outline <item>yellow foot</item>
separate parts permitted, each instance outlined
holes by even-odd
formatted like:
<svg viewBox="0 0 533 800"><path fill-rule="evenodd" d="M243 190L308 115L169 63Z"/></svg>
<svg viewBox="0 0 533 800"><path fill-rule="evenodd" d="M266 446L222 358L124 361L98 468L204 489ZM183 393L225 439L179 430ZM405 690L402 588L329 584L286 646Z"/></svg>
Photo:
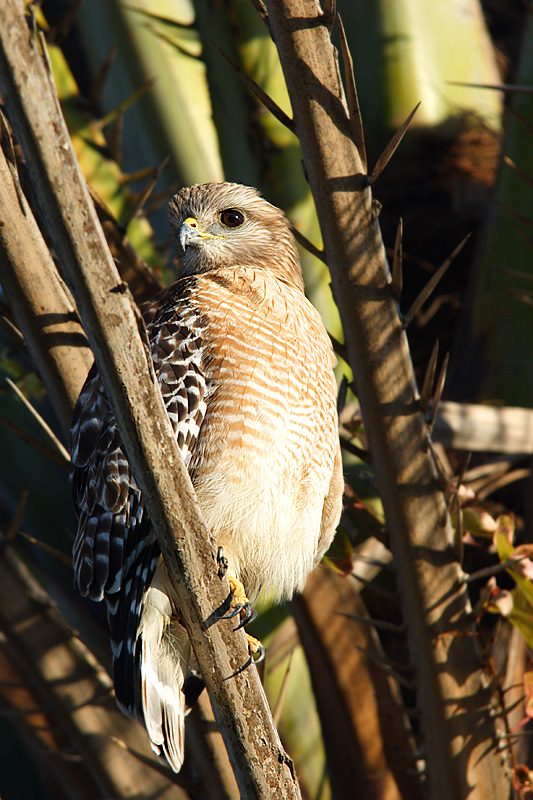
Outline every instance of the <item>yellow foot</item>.
<svg viewBox="0 0 533 800"><path fill-rule="evenodd" d="M236 579L231 576L228 576L228 580L233 598L232 601L232 608L236 608L238 606L244 607L249 602L242 582Z"/></svg>
<svg viewBox="0 0 533 800"><path fill-rule="evenodd" d="M257 662L263 660L265 653L264 647L260 641L246 632L245 631L246 640L247 638L249 652L252 659Z"/></svg>

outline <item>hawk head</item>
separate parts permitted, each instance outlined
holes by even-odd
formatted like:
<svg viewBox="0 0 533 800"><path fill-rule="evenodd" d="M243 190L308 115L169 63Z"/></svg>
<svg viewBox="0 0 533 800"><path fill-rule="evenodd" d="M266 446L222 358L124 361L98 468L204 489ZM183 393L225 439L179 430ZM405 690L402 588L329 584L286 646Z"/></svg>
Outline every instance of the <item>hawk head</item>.
<svg viewBox="0 0 533 800"><path fill-rule="evenodd" d="M173 197L169 204L169 217L170 223L177 236L178 257L181 276L221 269L249 267L268 270L303 289L301 270L298 254L288 221L282 212L262 198L256 189L233 183L210 183L185 187Z"/></svg>

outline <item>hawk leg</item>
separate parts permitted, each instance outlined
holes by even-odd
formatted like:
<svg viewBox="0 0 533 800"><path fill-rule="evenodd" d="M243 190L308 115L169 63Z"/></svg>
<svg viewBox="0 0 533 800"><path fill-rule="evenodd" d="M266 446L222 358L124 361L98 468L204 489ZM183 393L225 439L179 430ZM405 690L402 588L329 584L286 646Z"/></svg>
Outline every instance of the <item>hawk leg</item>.
<svg viewBox="0 0 533 800"><path fill-rule="evenodd" d="M240 616L240 622L234 630L238 630L244 627L256 617L257 613L250 603L248 599L242 582L231 576L227 576L232 596L230 607L230 612L220 617L220 619L231 619L237 616ZM260 641L245 631L251 660L257 662L262 661L265 655L265 650ZM226 575L228 567L228 561L223 552L223 547L219 547L217 554L218 574L221 579Z"/></svg>

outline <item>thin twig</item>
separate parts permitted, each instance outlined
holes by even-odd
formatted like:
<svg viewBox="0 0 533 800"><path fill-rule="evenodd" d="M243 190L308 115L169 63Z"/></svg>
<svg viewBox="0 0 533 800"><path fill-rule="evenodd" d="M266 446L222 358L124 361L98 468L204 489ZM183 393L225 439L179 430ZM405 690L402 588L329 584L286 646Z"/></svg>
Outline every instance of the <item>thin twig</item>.
<svg viewBox="0 0 533 800"><path fill-rule="evenodd" d="M49 555L50 555L62 563L69 568L72 568L72 557L69 556L61 551L34 537L18 529L17 534Z"/></svg>
<svg viewBox="0 0 533 800"><path fill-rule="evenodd" d="M359 153L363 166L366 172L367 166L367 160L363 127L353 68L353 61L346 37L345 30L339 13L338 17L340 38L340 44L344 68L346 91L346 97L354 144L355 144Z"/></svg>
<svg viewBox="0 0 533 800"><path fill-rule="evenodd" d="M231 67L260 101L273 115L280 122L292 132L295 130L293 121L257 83L227 54L215 43L213 43L216 48Z"/></svg>
<svg viewBox="0 0 533 800"><path fill-rule="evenodd" d="M70 455L66 449L46 422L15 383L10 378L6 378L6 381L11 388L37 422L46 438L61 459L63 463L70 464Z"/></svg>
<svg viewBox="0 0 533 800"><path fill-rule="evenodd" d="M402 249L403 229L403 219L400 217L397 228L394 250L391 279L391 289L396 300L400 303L403 283L403 253Z"/></svg>
<svg viewBox="0 0 533 800"><path fill-rule="evenodd" d="M451 264L470 238L469 233L454 249L450 255L436 271L422 290L409 309L403 319L403 327L407 328L424 303L431 294L440 280L444 275Z"/></svg>
<svg viewBox="0 0 533 800"><path fill-rule="evenodd" d="M107 53L90 90L88 99L87 100L87 108L94 113L100 101L103 88L111 67L114 61L118 47L116 43L112 43Z"/></svg>
<svg viewBox="0 0 533 800"><path fill-rule="evenodd" d="M150 78L143 85L99 120L95 122L96 126L101 129L105 127L116 119L118 115L124 112L142 97L155 83L155 78Z"/></svg>
<svg viewBox="0 0 533 800"><path fill-rule="evenodd" d="M431 435L437 414L439 404L442 394L446 378L447 369L449 360L449 353L447 353L444 359L439 375L432 400L431 412L430 419L428 423L428 427L429 435Z"/></svg>
<svg viewBox="0 0 533 800"><path fill-rule="evenodd" d="M439 345L438 339L436 340L425 374L419 402L421 408L424 413L428 412L432 390L438 355Z"/></svg>
<svg viewBox="0 0 533 800"><path fill-rule="evenodd" d="M55 463L67 468L70 468L70 457L67 462L64 457L58 454L57 449L50 447L32 434L21 427L5 416L0 414L0 423L21 439L26 442L39 452L40 452Z"/></svg>
<svg viewBox="0 0 533 800"><path fill-rule="evenodd" d="M8 543L13 542L16 537L17 532L20 526L21 521L24 514L29 494L29 487L27 484L23 490L15 511L15 513L9 523L6 535L6 539Z"/></svg>
<svg viewBox="0 0 533 800"><path fill-rule="evenodd" d="M399 625L397 624L388 622L384 620L378 620L354 614L342 612L335 612L339 615L367 625L376 628L376 629L399 634L405 632L406 628L404 624Z"/></svg>
<svg viewBox="0 0 533 800"><path fill-rule="evenodd" d="M293 225L291 225L291 230L297 242L305 249L317 258L321 260L323 263L327 263L326 256L324 250L317 247L302 233Z"/></svg>
<svg viewBox="0 0 533 800"><path fill-rule="evenodd" d="M137 216L140 211L150 196L163 171L167 165L171 156L167 156L161 163L160 165L152 170L151 176L145 187L136 198L129 210L125 218L121 221L119 226L122 231L125 232L132 219Z"/></svg>
<svg viewBox="0 0 533 800"><path fill-rule="evenodd" d="M273 713L273 719L276 726L278 726L285 697L294 654L295 650L293 649L289 652L288 661L283 680Z"/></svg>

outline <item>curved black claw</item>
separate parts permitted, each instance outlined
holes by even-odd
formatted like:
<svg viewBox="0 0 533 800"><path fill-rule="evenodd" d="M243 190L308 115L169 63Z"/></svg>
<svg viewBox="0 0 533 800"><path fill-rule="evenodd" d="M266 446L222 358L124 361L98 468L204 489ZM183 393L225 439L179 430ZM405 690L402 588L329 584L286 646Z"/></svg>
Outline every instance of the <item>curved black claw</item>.
<svg viewBox="0 0 533 800"><path fill-rule="evenodd" d="M257 612L249 602L246 602L240 609L241 612L245 612L243 618L239 625L234 629L235 631L240 629L244 627L249 623L253 621L257 616Z"/></svg>
<svg viewBox="0 0 533 800"><path fill-rule="evenodd" d="M250 651L250 656L253 662L253 663L257 664L264 660L266 653L265 649L261 643L257 643L257 654Z"/></svg>
<svg viewBox="0 0 533 800"><path fill-rule="evenodd" d="M226 620L231 619L240 614L245 607L246 606L242 604L238 604L230 610L228 613L223 615L218 618L221 620Z"/></svg>

